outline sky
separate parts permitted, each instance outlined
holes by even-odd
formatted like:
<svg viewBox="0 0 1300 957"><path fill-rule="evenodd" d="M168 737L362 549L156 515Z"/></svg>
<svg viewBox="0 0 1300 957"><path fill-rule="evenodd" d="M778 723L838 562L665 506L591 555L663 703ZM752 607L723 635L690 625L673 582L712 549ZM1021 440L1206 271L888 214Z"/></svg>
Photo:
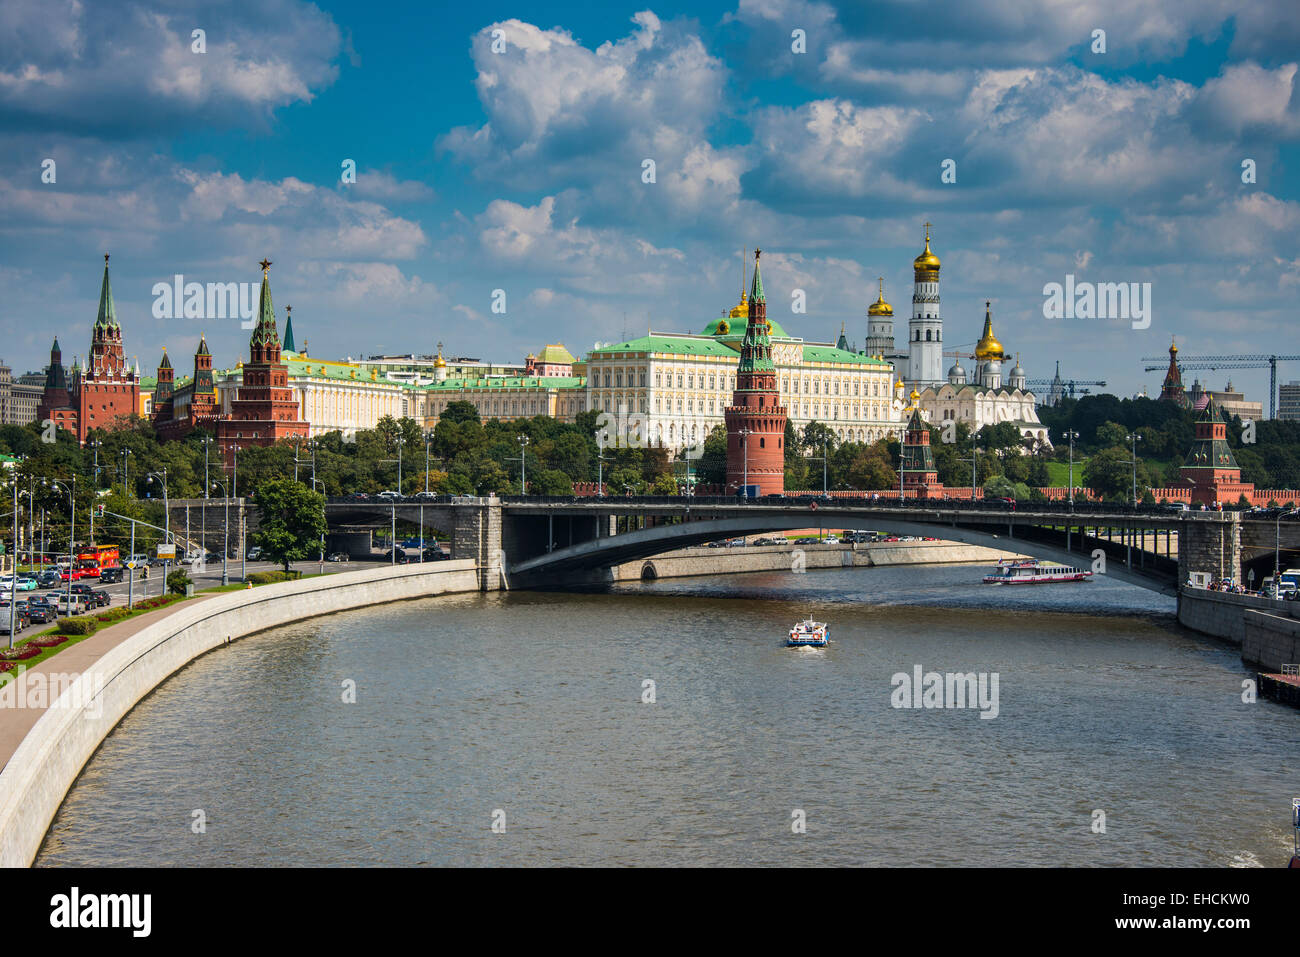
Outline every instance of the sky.
<svg viewBox="0 0 1300 957"><path fill-rule="evenodd" d="M1034 377L1106 380L1113 393L1158 392L1162 374L1142 369L1176 337L1183 355L1292 352L1300 278L1300 5L1291 0L963 0L959 2L758 0L689 3L500 3L76 0L5 0L0 18L0 356L18 372L44 368L56 333L67 361L87 353L106 251L126 351L151 376L165 346L183 371L202 332L222 368L247 355L248 332L237 319L157 317L157 282L258 282L265 256L281 325L291 303L296 343L321 359L415 351L515 362L553 341L582 356L595 345L655 331L696 332L739 299L744 251L761 246L769 315L806 340L862 342L881 275L901 342L911 310L912 268L927 220L939 258L946 349L973 350L989 299L998 337ZM1074 282L1150 284L1150 326L1114 318L1045 318L1045 285ZM1267 406L1267 372L1188 372L1216 389L1231 380ZM1280 381L1300 379L1297 362L1281 364Z"/></svg>

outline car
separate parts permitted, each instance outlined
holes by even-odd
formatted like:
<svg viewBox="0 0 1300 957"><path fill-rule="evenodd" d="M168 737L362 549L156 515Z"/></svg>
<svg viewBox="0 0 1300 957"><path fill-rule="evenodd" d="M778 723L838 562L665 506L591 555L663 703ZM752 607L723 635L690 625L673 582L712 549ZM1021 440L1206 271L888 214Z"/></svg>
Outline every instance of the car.
<svg viewBox="0 0 1300 957"><path fill-rule="evenodd" d="M383 560L395 564L406 564L410 562L410 558L403 549L398 548L389 550L383 554Z"/></svg>
<svg viewBox="0 0 1300 957"><path fill-rule="evenodd" d="M37 577L38 586L42 588L47 588L52 587L58 584L60 577L57 572L49 571L43 571Z"/></svg>
<svg viewBox="0 0 1300 957"><path fill-rule="evenodd" d="M71 590L74 597L79 596L88 604L93 604L97 606L104 606L110 604L110 597L107 592L93 590L90 586L83 583L84 584L74 584Z"/></svg>
<svg viewBox="0 0 1300 957"><path fill-rule="evenodd" d="M350 557L347 553L335 551L326 556L326 561L331 562L339 562L346 563L350 561Z"/></svg>
<svg viewBox="0 0 1300 957"><path fill-rule="evenodd" d="M150 557L146 554L140 553L129 555L128 561L135 564L138 567L148 562Z"/></svg>
<svg viewBox="0 0 1300 957"><path fill-rule="evenodd" d="M423 562L447 560L451 557L444 553L439 546L424 548L423 557Z"/></svg>
<svg viewBox="0 0 1300 957"><path fill-rule="evenodd" d="M400 499L403 497L401 493L393 490L386 490L378 493L377 498L388 500L393 500Z"/></svg>
<svg viewBox="0 0 1300 957"><path fill-rule="evenodd" d="M101 570L100 578L100 582L106 584L118 583L124 581L124 569L119 566L111 566Z"/></svg>
<svg viewBox="0 0 1300 957"><path fill-rule="evenodd" d="M12 632L10 626L11 617L8 602L0 602L0 634L9 635L23 630L30 626L31 622L26 610L19 608L14 615L14 629Z"/></svg>
<svg viewBox="0 0 1300 957"><path fill-rule="evenodd" d="M369 494L362 492L354 492L345 497L345 501L362 502L369 501L371 497Z"/></svg>
<svg viewBox="0 0 1300 957"><path fill-rule="evenodd" d="M38 601L34 600L28 604L28 618L31 623L48 623L54 621L57 617L57 610L55 606L44 601Z"/></svg>
<svg viewBox="0 0 1300 957"><path fill-rule="evenodd" d="M259 546L256 545L249 548L246 554L247 560L252 561L257 561L262 557L263 549Z"/></svg>
<svg viewBox="0 0 1300 957"><path fill-rule="evenodd" d="M431 491L421 491L416 493L415 498L425 500L437 499L439 494Z"/></svg>

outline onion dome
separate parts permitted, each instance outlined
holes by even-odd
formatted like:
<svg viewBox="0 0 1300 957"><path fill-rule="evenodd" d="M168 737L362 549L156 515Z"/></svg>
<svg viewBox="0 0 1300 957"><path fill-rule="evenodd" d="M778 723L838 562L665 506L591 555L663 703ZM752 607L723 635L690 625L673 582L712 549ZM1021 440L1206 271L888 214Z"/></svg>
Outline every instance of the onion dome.
<svg viewBox="0 0 1300 957"><path fill-rule="evenodd" d="M868 317L874 316L893 317L893 311L892 306L883 299L883 276L879 280L880 285L880 289L877 301L871 304L868 309Z"/></svg>
<svg viewBox="0 0 1300 957"><path fill-rule="evenodd" d="M742 296L738 304L730 310L727 318L734 319L747 319L749 310L748 307L748 298L746 293L742 293Z"/></svg>
<svg viewBox="0 0 1300 957"><path fill-rule="evenodd" d="M966 384L966 373L959 361L955 361L953 366L948 371L947 377L950 383L954 385Z"/></svg>
<svg viewBox="0 0 1300 957"><path fill-rule="evenodd" d="M1004 358L1004 350L1002 345L993 333L990 310L991 302L986 300L986 314L983 332L976 348L976 358L980 360L1000 360Z"/></svg>
<svg viewBox="0 0 1300 957"><path fill-rule="evenodd" d="M446 363L442 354L442 344L438 343L438 353L433 364L435 368L446 368Z"/></svg>
<svg viewBox="0 0 1300 957"><path fill-rule="evenodd" d="M926 281L937 282L941 264L939 258L930 250L930 223L925 223L925 249L914 261L914 277L917 282Z"/></svg>

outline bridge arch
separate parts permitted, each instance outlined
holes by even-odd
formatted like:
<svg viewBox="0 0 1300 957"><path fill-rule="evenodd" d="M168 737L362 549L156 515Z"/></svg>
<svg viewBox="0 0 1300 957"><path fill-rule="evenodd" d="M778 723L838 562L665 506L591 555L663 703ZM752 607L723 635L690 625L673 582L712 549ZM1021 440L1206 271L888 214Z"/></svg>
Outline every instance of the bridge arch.
<svg viewBox="0 0 1300 957"><path fill-rule="evenodd" d="M1083 567L1093 565L1092 554L1067 550L1051 543L1001 534L987 529L956 526L944 521L927 521L923 514L901 518L864 515L829 507L817 512L772 512L758 508L744 515L655 526L582 542L509 565L511 582L526 587L573 579L574 573L587 573L597 578L606 577L613 566L645 559L670 551L733 536L804 529L820 519L823 528L870 530L921 537L929 537L1029 555L1042 559ZM1105 573L1114 579L1172 596L1177 594L1176 583L1158 575L1126 567L1112 558L1105 565Z"/></svg>

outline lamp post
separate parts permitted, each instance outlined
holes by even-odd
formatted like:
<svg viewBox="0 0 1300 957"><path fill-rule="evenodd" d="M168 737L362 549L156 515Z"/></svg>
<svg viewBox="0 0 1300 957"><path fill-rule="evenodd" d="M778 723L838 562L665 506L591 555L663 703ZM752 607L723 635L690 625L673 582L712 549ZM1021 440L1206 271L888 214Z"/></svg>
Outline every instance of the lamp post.
<svg viewBox="0 0 1300 957"><path fill-rule="evenodd" d="M430 465L429 458L432 433L426 432L424 437L425 441L425 475L424 490L426 494L430 491L429 484L429 477Z"/></svg>
<svg viewBox="0 0 1300 957"><path fill-rule="evenodd" d="M603 446L598 446L598 453L597 457L598 467L598 480L597 497L604 497L603 480L603 463L605 460L603 454Z"/></svg>
<svg viewBox="0 0 1300 957"><path fill-rule="evenodd" d="M128 456L135 454L131 448L125 448L121 450L122 462L123 485L128 494L130 494L129 487L129 461Z"/></svg>
<svg viewBox="0 0 1300 957"><path fill-rule="evenodd" d="M93 449L92 494L98 491L98 453L102 443L99 439L93 439L86 444ZM95 510L92 506L90 517L90 527L89 536L92 547L95 542L94 524Z"/></svg>
<svg viewBox="0 0 1300 957"><path fill-rule="evenodd" d="M323 518L326 518L325 509L325 486L323 481L318 481L313 474L312 483L312 487L314 491L318 483L323 497L322 508ZM318 572L323 575L324 549L325 540L323 530L320 541L319 566ZM421 546L423 546L423 527L421 524ZM422 561L423 550L421 550L421 559Z"/></svg>
<svg viewBox="0 0 1300 957"><path fill-rule="evenodd" d="M212 488L221 487L223 491L224 505L224 535L222 565L222 586L229 585L228 568L229 534L229 507L230 499L229 490L224 483L218 481L213 483Z"/></svg>
<svg viewBox="0 0 1300 957"><path fill-rule="evenodd" d="M12 650L16 628L17 586L17 558L18 510L18 490L19 478L16 474L12 476L13 500L13 529L14 543L12 559L13 565L10 578L9 595L10 616L9 647Z"/></svg>
<svg viewBox="0 0 1300 957"><path fill-rule="evenodd" d="M521 494L527 495L526 476L526 450L530 440L527 435L520 435L518 438L521 449L520 461L521 463Z"/></svg>
<svg viewBox="0 0 1300 957"><path fill-rule="evenodd" d="M1133 507L1136 512L1138 505L1136 489L1136 442L1142 440L1136 431L1125 436L1131 443L1131 461ZM1126 565L1131 569L1132 565L1132 542L1136 529L1128 529L1125 536L1126 540Z"/></svg>
<svg viewBox="0 0 1300 957"><path fill-rule="evenodd" d="M1080 437L1078 431L1070 430L1065 433L1069 446L1069 490L1068 495L1070 508L1073 509L1074 501L1073 462L1074 441Z"/></svg>
<svg viewBox="0 0 1300 957"><path fill-rule="evenodd" d="M1274 585L1274 597L1280 595L1280 519L1286 515L1296 514L1297 509L1293 509L1280 511L1276 518L1275 525L1275 567L1273 579Z"/></svg>
<svg viewBox="0 0 1300 957"><path fill-rule="evenodd" d="M395 437L395 442L397 447L398 457L397 462L398 466L397 483L397 491L399 496L403 495L402 480L402 457L404 442L404 435L399 433Z"/></svg>
<svg viewBox="0 0 1300 957"><path fill-rule="evenodd" d="M209 449L211 442L211 436L205 435L203 439L204 449L204 503L201 507L201 546L206 560L207 551L206 546L206 502L210 497L211 488L209 474Z"/></svg>
<svg viewBox="0 0 1300 957"><path fill-rule="evenodd" d="M71 476L70 485L66 485L58 480L50 480L50 486L68 493L70 497L70 506L69 559L67 597L67 615L71 617L71 592L72 576L75 564L75 497L76 473Z"/></svg>
<svg viewBox="0 0 1300 957"><path fill-rule="evenodd" d="M1131 443L1132 455L1131 459L1132 477L1132 486L1133 504L1136 509L1138 503L1138 499L1136 491L1136 442L1142 440L1142 436L1135 432L1125 436Z"/></svg>
<svg viewBox="0 0 1300 957"><path fill-rule="evenodd" d="M169 495L166 470L165 468L159 472L148 472L147 481L150 485L155 478L159 479L164 493L164 521L165 543L171 544L170 528ZM166 585L169 562L165 556L163 562L163 584L162 595L166 595Z"/></svg>

